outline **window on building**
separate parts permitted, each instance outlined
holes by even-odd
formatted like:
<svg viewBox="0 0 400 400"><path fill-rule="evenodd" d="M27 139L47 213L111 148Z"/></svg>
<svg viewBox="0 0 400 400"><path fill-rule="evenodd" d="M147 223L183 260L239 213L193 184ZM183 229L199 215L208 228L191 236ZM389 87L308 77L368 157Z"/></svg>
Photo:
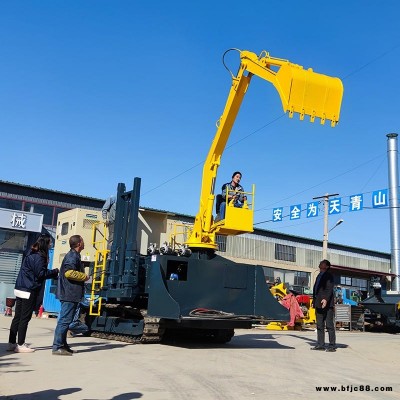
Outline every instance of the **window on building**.
<svg viewBox="0 0 400 400"><path fill-rule="evenodd" d="M364 291L367 290L368 286L367 281L366 279L353 278L352 281L352 286Z"/></svg>
<svg viewBox="0 0 400 400"><path fill-rule="evenodd" d="M281 283L285 283L285 270L278 269L274 269L274 283L277 284Z"/></svg>
<svg viewBox="0 0 400 400"><path fill-rule="evenodd" d="M293 286L295 281L295 271L289 270L285 270L284 275L284 282L285 284Z"/></svg>
<svg viewBox="0 0 400 400"><path fill-rule="evenodd" d="M295 271L294 284L297 285L304 287L309 287L310 285L310 273L301 271Z"/></svg>
<svg viewBox="0 0 400 400"><path fill-rule="evenodd" d="M273 268L269 267L263 267L264 274L266 282L272 284L273 284L274 280L274 272Z"/></svg>
<svg viewBox="0 0 400 400"><path fill-rule="evenodd" d="M22 201L12 199L0 198L0 208L2 208L14 210L22 210Z"/></svg>
<svg viewBox="0 0 400 400"><path fill-rule="evenodd" d="M351 286L352 284L352 278L347 276L342 276L341 275L340 280L341 285Z"/></svg>
<svg viewBox="0 0 400 400"><path fill-rule="evenodd" d="M292 262L296 262L296 247L275 243L275 259L278 260L288 261Z"/></svg>
<svg viewBox="0 0 400 400"><path fill-rule="evenodd" d="M43 224L46 225L53 225L53 219L54 207L52 206L40 204L30 203L25 203L25 208L24 206L25 211L32 212L40 214L43 214Z"/></svg>
<svg viewBox="0 0 400 400"><path fill-rule="evenodd" d="M69 210L65 208L60 208L49 205L35 203L29 202L25 202L23 210L29 212L43 214L43 224L45 225L56 226L58 214L62 212Z"/></svg>
<svg viewBox="0 0 400 400"><path fill-rule="evenodd" d="M18 251L22 252L24 249L25 236L25 232L14 231L10 231L1 229L0 232L0 251Z"/></svg>
<svg viewBox="0 0 400 400"><path fill-rule="evenodd" d="M218 251L221 252L226 252L226 247L227 237L225 236L220 235L216 235L216 242L218 246Z"/></svg>
<svg viewBox="0 0 400 400"><path fill-rule="evenodd" d="M25 202L24 204L23 211L30 212L35 212L33 211L34 209L34 204L30 202Z"/></svg>

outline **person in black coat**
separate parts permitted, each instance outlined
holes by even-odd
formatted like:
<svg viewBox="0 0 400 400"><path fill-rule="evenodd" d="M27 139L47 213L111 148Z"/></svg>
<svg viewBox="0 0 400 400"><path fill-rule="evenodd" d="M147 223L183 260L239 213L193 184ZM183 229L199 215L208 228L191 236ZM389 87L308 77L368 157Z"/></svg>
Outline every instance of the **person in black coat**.
<svg viewBox="0 0 400 400"><path fill-rule="evenodd" d="M50 270L47 268L49 260L49 250L52 245L52 239L50 235L46 234L42 234L31 247L30 251L23 260L15 285L14 293L16 297L15 315L11 323L10 329L8 350L20 353L29 353L34 351L25 342L26 335L29 322L36 307L37 301L41 294L46 279L56 278L59 272L57 268Z"/></svg>
<svg viewBox="0 0 400 400"><path fill-rule="evenodd" d="M331 263L327 260L322 260L319 265L319 269L320 271L316 279L313 290L313 304L316 310L317 338L317 345L311 349L313 350L324 350L328 352L332 352L336 351L336 339L334 319L334 279L330 271ZM325 350L325 327L328 332L329 344Z"/></svg>

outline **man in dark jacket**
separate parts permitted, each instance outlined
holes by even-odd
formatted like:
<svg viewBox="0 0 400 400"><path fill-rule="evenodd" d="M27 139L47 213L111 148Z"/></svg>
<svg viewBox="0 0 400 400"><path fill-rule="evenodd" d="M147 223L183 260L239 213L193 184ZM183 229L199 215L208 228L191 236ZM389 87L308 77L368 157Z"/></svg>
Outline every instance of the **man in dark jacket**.
<svg viewBox="0 0 400 400"><path fill-rule="evenodd" d="M84 248L84 242L82 237L78 235L74 235L69 238L70 250L64 257L60 270L57 288L57 297L61 303L61 307L54 336L52 355L72 355L73 351L68 345L66 340L69 325L73 320L75 313L79 303L83 298L84 294L84 284L89 278L85 273L81 261L80 253Z"/></svg>
<svg viewBox="0 0 400 400"><path fill-rule="evenodd" d="M328 352L332 352L336 351L336 340L334 318L334 281L333 276L329 271L331 265L328 260L322 260L319 265L320 272L316 279L313 290L313 303L316 310L317 336L317 345L311 349L314 350L324 350ZM328 332L329 340L329 345L325 350L325 325Z"/></svg>

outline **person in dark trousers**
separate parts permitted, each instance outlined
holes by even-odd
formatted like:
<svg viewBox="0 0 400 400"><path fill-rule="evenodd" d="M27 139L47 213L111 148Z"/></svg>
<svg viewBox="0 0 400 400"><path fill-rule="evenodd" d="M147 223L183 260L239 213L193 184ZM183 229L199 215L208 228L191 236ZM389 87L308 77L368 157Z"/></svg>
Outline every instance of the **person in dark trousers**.
<svg viewBox="0 0 400 400"><path fill-rule="evenodd" d="M59 274L57 289L57 297L61 303L61 307L55 330L52 351L52 355L64 355L71 356L74 352L67 343L67 332L76 312L78 306L84 295L84 283L90 278L84 271L81 261L80 253L84 248L84 239L79 235L72 235L69 240L70 250L63 259Z"/></svg>
<svg viewBox="0 0 400 400"><path fill-rule="evenodd" d="M116 211L116 196L110 196L106 201L103 206L102 209L102 217L104 222L108 229L107 248L107 250L111 250L111 248L113 241L114 231L114 227Z"/></svg>
<svg viewBox="0 0 400 400"><path fill-rule="evenodd" d="M39 298L43 292L44 284L46 279L56 278L59 272L57 268L50 270L48 269L49 255L49 250L52 245L52 239L50 235L46 234L42 234L31 247L30 250L23 260L15 285L14 293L16 297L16 303L15 314L10 327L8 350L20 353L30 353L36 351L29 347L25 342L28 325L34 312Z"/></svg>
<svg viewBox="0 0 400 400"><path fill-rule="evenodd" d="M40 308L43 304L44 295L45 285L42 285L41 291L40 292L37 297L36 302L36 304L34 308L34 312L36 317L38 317L40 312Z"/></svg>
<svg viewBox="0 0 400 400"><path fill-rule="evenodd" d="M82 309L88 309L90 304L88 300L84 298L79 304L74 315L73 321L70 323L69 328L67 335L69 337L74 337L80 334L85 336L88 333L89 329L87 325L82 321L81 317Z"/></svg>
<svg viewBox="0 0 400 400"><path fill-rule="evenodd" d="M231 182L227 183L222 186L222 201L220 205L219 212L219 216L217 216L216 220L221 220L225 219L226 205L226 200L228 200L228 203L233 202L234 207L239 207L239 208L243 207L243 203L247 200L247 197L243 195L244 190L240 183L242 176L241 172L237 171L233 173Z"/></svg>
<svg viewBox="0 0 400 400"><path fill-rule="evenodd" d="M327 260L322 260L319 265L319 269L320 271L316 279L313 290L313 303L316 310L317 338L317 346L310 348L313 350L321 350L329 352L336 352L336 338L334 318L334 281L333 276L330 272L331 263ZM325 349L325 327L328 332L329 344Z"/></svg>

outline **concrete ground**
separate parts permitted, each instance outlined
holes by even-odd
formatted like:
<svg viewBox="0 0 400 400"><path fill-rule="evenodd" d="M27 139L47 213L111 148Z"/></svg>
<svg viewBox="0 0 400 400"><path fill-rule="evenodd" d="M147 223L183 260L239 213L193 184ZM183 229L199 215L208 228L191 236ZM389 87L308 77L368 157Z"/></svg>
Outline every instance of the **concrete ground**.
<svg viewBox="0 0 400 400"><path fill-rule="evenodd" d="M400 334L337 331L338 350L334 354L309 350L315 343L316 331L293 331L279 332L262 329L238 330L230 343L223 345L205 345L189 343L135 345L87 337L77 337L69 339L69 345L79 352L71 356L52 356L51 348L56 319L32 319L28 331L27 340L37 352L27 354L7 353L8 330L12 318L0 315L0 398L5 400L66 399L93 400L128 400L135 399L158 400L174 400L255 399L277 398L332 399L338 397L332 391L339 391L340 399L400 399L400 387L399 376Z"/></svg>

